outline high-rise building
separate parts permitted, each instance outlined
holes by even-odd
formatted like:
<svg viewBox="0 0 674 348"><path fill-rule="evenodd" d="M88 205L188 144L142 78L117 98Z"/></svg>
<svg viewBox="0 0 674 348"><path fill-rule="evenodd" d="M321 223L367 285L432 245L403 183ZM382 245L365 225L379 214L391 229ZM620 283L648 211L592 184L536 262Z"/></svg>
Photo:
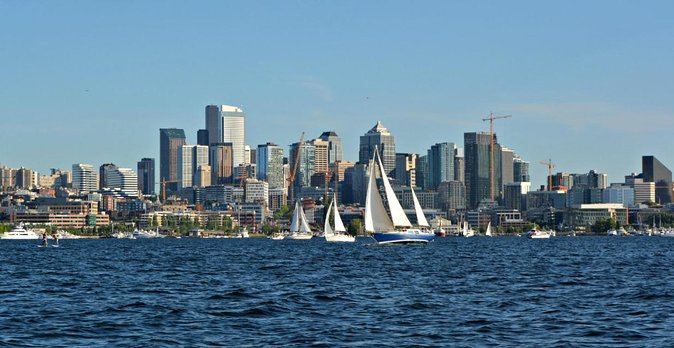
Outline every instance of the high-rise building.
<svg viewBox="0 0 674 348"><path fill-rule="evenodd" d="M518 157L513 159L513 178L514 182L531 182L530 178L529 169L529 162L522 159Z"/></svg>
<svg viewBox="0 0 674 348"><path fill-rule="evenodd" d="M322 133L319 139L328 142L328 159L329 165L337 161L343 161L343 154L341 138L333 131L327 131Z"/></svg>
<svg viewBox="0 0 674 348"><path fill-rule="evenodd" d="M170 128L166 129L160 129L160 182L166 182L166 189L169 191L176 191L178 186L178 150L181 146L186 144L186 139L184 131L183 129Z"/></svg>
<svg viewBox="0 0 674 348"><path fill-rule="evenodd" d="M455 151L454 160L454 177L456 181L465 182L465 164L464 149L456 147Z"/></svg>
<svg viewBox="0 0 674 348"><path fill-rule="evenodd" d="M604 189L602 193L603 196L602 203L622 204L629 207L634 205L635 201L634 188L622 183L615 183Z"/></svg>
<svg viewBox="0 0 674 348"><path fill-rule="evenodd" d="M208 146L209 144L209 134L207 130L205 129L199 129L197 133L197 145L203 145Z"/></svg>
<svg viewBox="0 0 674 348"><path fill-rule="evenodd" d="M107 184L108 173L118 168L115 164L111 163L107 163L109 164L104 164L99 167L99 187L101 188L105 188L110 187L108 183Z"/></svg>
<svg viewBox="0 0 674 348"><path fill-rule="evenodd" d="M209 148L210 152L209 159L212 173L212 177L211 181L212 185L219 185L232 184L233 180L232 143L212 143Z"/></svg>
<svg viewBox="0 0 674 348"><path fill-rule="evenodd" d="M417 154L403 153L397 153L396 156L396 160L395 177L398 184L411 187L416 187L416 170Z"/></svg>
<svg viewBox="0 0 674 348"><path fill-rule="evenodd" d="M232 143L232 157L233 167L237 167L242 164L246 164L245 153L245 115L241 108L225 105L208 105L206 108L206 129L208 133L209 145L215 143Z"/></svg>
<svg viewBox="0 0 674 348"><path fill-rule="evenodd" d="M254 179L247 179L244 187L245 191L244 192L245 202L250 203L257 203L262 204L266 207L269 206L269 187L267 182Z"/></svg>
<svg viewBox="0 0 674 348"><path fill-rule="evenodd" d="M656 197L655 190L655 182L646 182L641 178L634 178L630 184L627 184L634 188L634 201L636 204L640 204L648 202L655 202Z"/></svg>
<svg viewBox="0 0 674 348"><path fill-rule="evenodd" d="M256 161L257 178L268 183L270 189L280 188L284 187L284 180L283 162L284 152L282 148L275 144L271 143L264 144L258 145L256 153L257 158Z"/></svg>
<svg viewBox="0 0 674 348"><path fill-rule="evenodd" d="M429 173L428 158L425 154L424 156L417 156L415 165L416 187L418 187L422 190L426 190L429 186Z"/></svg>
<svg viewBox="0 0 674 348"><path fill-rule="evenodd" d="M89 164L72 164L72 174L73 178L72 187L83 192L90 192L98 190L99 181L98 179L98 175L93 166Z"/></svg>
<svg viewBox="0 0 674 348"><path fill-rule="evenodd" d="M106 172L107 177L106 180L107 186L105 187L119 189L126 194L130 196L137 196L138 190L138 176L132 169L128 168L115 168Z"/></svg>
<svg viewBox="0 0 674 348"><path fill-rule="evenodd" d="M438 204L440 209L444 211L453 211L466 209L466 192L464 183L459 181L446 181L439 184L437 188L438 196Z"/></svg>
<svg viewBox="0 0 674 348"><path fill-rule="evenodd" d="M310 142L315 148L315 157L314 161L315 165L315 173L328 173L329 167L329 142L319 139L315 139Z"/></svg>
<svg viewBox="0 0 674 348"><path fill-rule="evenodd" d="M3 167L0 167L0 189L8 189L12 187L14 187L15 169L4 166L1 166Z"/></svg>
<svg viewBox="0 0 674 348"><path fill-rule="evenodd" d="M381 157L386 175L391 177L395 168L396 153L394 136L390 133L388 129L384 127L382 123L378 121L376 125L364 135L360 137L359 162L361 164L367 164L372 159L375 148L377 149Z"/></svg>
<svg viewBox="0 0 674 348"><path fill-rule="evenodd" d="M178 165L180 169L178 177L179 187L183 188L195 186L194 181L194 176L200 166L208 166L208 147L201 145L183 145L179 148L178 155Z"/></svg>
<svg viewBox="0 0 674 348"><path fill-rule="evenodd" d="M490 148L491 146L491 137L490 133L482 132L472 132L464 134L465 166L465 181L468 199L468 205L470 209L477 208L481 201L490 201L492 192L494 192L494 199L498 199L499 189L501 186L501 147L497 140L495 133L494 136L494 166L493 171L494 175L493 182L494 186L492 189L492 179L491 156Z"/></svg>
<svg viewBox="0 0 674 348"><path fill-rule="evenodd" d="M34 171L33 170L22 167L14 171L14 183L15 187L25 189L29 189L33 187L33 179L32 181Z"/></svg>
<svg viewBox="0 0 674 348"><path fill-rule="evenodd" d="M514 162L515 156L514 151L506 147L502 147L501 152L501 157L502 179L502 184L504 185L508 183L516 182L514 178Z"/></svg>
<svg viewBox="0 0 674 348"><path fill-rule="evenodd" d="M154 158L142 158L141 161L137 162L138 188L143 195L155 195L155 162Z"/></svg>
<svg viewBox="0 0 674 348"><path fill-rule="evenodd" d="M642 156L642 164L643 178L645 182L655 182L655 202L661 204L673 203L672 194L672 172L656 158L653 156Z"/></svg>
<svg viewBox="0 0 674 348"><path fill-rule="evenodd" d="M524 211L526 209L525 198L531 187L530 182L520 181L515 181L517 182L507 183L504 185L503 204L506 208L520 211Z"/></svg>
<svg viewBox="0 0 674 348"><path fill-rule="evenodd" d="M197 187L204 187L211 186L212 173L210 165L201 165L197 167L194 176L194 180L193 185Z"/></svg>
<svg viewBox="0 0 674 348"><path fill-rule="evenodd" d="M427 156L429 175L429 188L434 190L443 182L454 181L454 158L456 147L453 143L448 143L438 143L432 146L428 151L428 158Z"/></svg>
<svg viewBox="0 0 674 348"><path fill-rule="evenodd" d="M311 176L316 173L315 168L315 146L309 142L305 142L301 147L300 155L294 182L295 192L299 192L298 188L308 186L310 185ZM289 159L289 165L291 169L295 168L295 162L299 145L299 143L290 144Z"/></svg>

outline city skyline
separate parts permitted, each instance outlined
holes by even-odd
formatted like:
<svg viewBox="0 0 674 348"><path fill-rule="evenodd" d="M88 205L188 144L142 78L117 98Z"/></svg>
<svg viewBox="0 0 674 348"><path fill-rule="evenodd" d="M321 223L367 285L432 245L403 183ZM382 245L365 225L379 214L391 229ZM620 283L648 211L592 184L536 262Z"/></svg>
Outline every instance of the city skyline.
<svg viewBox="0 0 674 348"><path fill-rule="evenodd" d="M0 163L12 167L24 166L46 174L50 168L69 169L73 163L112 163L132 169L140 158L160 158L155 132L159 128L184 128L188 144L197 144L196 132L203 127L203 107L210 104L238 105L246 112L247 142L252 148L272 141L287 150L303 131L312 138L332 129L341 137L345 160L358 160L358 138L379 120L396 136L396 152L424 154L434 143L451 142L460 144L465 132L487 131L488 125L480 119L492 112L498 115L512 114L514 118L494 124L500 142L530 162L533 189L546 183L547 169L538 162L551 158L559 172L582 173L592 169L609 174L609 182L618 182L632 172L640 172L642 155L653 155L669 168L674 165L668 150L674 146L669 130L674 127L672 87L671 17L671 2L653 2L646 6L597 1L587 4L516 2L506 4L388 3L384 9L376 4L347 3L280 4L210 3L192 4L168 3L159 10L150 3L108 5L104 12L95 4L63 2L57 4L3 3L0 13L6 52L0 59L6 88L0 94L1 135L8 145L0 154ZM203 20L203 10L237 13L226 28L216 19Z"/></svg>

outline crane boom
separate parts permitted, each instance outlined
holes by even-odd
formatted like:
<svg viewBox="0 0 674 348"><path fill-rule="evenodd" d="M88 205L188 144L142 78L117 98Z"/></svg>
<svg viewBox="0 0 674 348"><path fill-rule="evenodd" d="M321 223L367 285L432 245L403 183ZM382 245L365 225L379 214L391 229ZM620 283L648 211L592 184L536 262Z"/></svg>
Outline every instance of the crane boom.
<svg viewBox="0 0 674 348"><path fill-rule="evenodd" d="M298 168L300 158L301 150L304 140L304 132L302 132L300 140L298 144L297 151L294 161L294 164L292 170L288 179L289 183L290 195L289 194L290 202L294 202L294 183L296 176Z"/></svg>
<svg viewBox="0 0 674 348"><path fill-rule="evenodd" d="M545 165L548 169L548 191L551 191L552 189L552 169L555 168L555 164L553 163L551 159L547 160L549 161L541 161L540 164Z"/></svg>
<svg viewBox="0 0 674 348"><path fill-rule="evenodd" d="M495 174L494 151L494 142L495 144L494 138L493 121L499 119L503 119L512 117L512 115L495 116L492 112L488 118L482 118L482 121L490 121L490 141L491 143L490 148L491 180L491 201L494 202L495 200Z"/></svg>

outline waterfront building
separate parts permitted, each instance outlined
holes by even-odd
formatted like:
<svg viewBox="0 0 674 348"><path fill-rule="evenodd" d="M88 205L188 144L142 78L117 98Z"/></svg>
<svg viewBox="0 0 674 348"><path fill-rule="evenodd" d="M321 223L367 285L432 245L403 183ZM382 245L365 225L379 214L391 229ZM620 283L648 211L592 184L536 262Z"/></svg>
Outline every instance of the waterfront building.
<svg viewBox="0 0 674 348"><path fill-rule="evenodd" d="M491 194L494 193L494 199L498 199L499 191L502 179L501 174L501 147L497 140L495 133L494 136L494 167L493 169L494 177L492 181L491 154L491 134L486 132L472 132L464 134L465 168L465 183L467 191L468 203L468 209L475 209L483 201L491 201ZM494 187L491 186L493 181Z"/></svg>
<svg viewBox="0 0 674 348"><path fill-rule="evenodd" d="M526 193L526 210L538 209L543 208L548 208L563 209L567 206L566 203L566 191L531 191Z"/></svg>
<svg viewBox="0 0 674 348"><path fill-rule="evenodd" d="M622 204L629 207L634 205L635 201L634 188L622 183L614 183L607 188L603 190L602 194L603 196L602 203L618 204Z"/></svg>
<svg viewBox="0 0 674 348"><path fill-rule="evenodd" d="M642 156L642 172L644 182L655 182L655 203L664 204L673 203L672 194L672 172L654 156Z"/></svg>
<svg viewBox="0 0 674 348"><path fill-rule="evenodd" d="M216 185L233 184L233 163L232 154L233 148L231 143L212 143L209 147L209 163L212 173L212 177L211 181L212 185Z"/></svg>
<svg viewBox="0 0 674 348"><path fill-rule="evenodd" d="M88 164L78 163L80 164L73 164L72 166L73 180L72 184L73 188L78 190L82 192L90 192L98 190L99 186L99 181L97 173L92 165Z"/></svg>
<svg viewBox="0 0 674 348"><path fill-rule="evenodd" d="M394 136L390 133L388 129L384 127L382 123L379 120L376 125L360 138L359 159L359 164L367 164L373 156L376 147L381 157L385 172L387 176L392 177L395 169L396 154L395 147L395 141Z"/></svg>
<svg viewBox="0 0 674 348"><path fill-rule="evenodd" d="M115 168L115 169L106 171L106 178L107 188L113 188L120 189L125 195L130 196L138 196L138 176L132 169L128 168Z"/></svg>
<svg viewBox="0 0 674 348"><path fill-rule="evenodd" d="M208 105L206 108L206 129L208 133L209 144L220 143L232 143L232 159L233 167L237 167L242 164L246 164L245 149L245 115L242 109L234 106L224 105Z"/></svg>
<svg viewBox="0 0 674 348"><path fill-rule="evenodd" d="M395 176L396 182L400 185L412 187L416 187L416 164L418 155L411 153L396 153L396 159Z"/></svg>
<svg viewBox="0 0 674 348"><path fill-rule="evenodd" d="M332 164L338 161L343 161L343 154L341 138L333 131L327 131L322 133L319 139L328 142L328 163Z"/></svg>
<svg viewBox="0 0 674 348"><path fill-rule="evenodd" d="M286 205L287 199L287 190L284 188L269 188L268 193L268 206L271 211L275 211L280 210L282 206Z"/></svg>
<svg viewBox="0 0 674 348"><path fill-rule="evenodd" d="M244 189L245 203L257 203L261 204L265 207L269 206L269 186L267 182L254 179L247 179L245 183Z"/></svg>
<svg viewBox="0 0 674 348"><path fill-rule="evenodd" d="M178 149L182 146L186 144L185 130L173 128L168 128L166 129L160 129L160 183L165 182L167 191L174 192L177 190L178 184L178 174L179 170L178 165Z"/></svg>
<svg viewBox="0 0 674 348"><path fill-rule="evenodd" d="M111 163L107 163L109 164L104 164L99 167L99 188L105 188L109 187L107 180L110 172L117 169L118 168L115 164Z"/></svg>
<svg viewBox="0 0 674 348"><path fill-rule="evenodd" d="M155 162L154 158L142 158L141 161L137 162L138 188L143 195L155 195Z"/></svg>
<svg viewBox="0 0 674 348"><path fill-rule="evenodd" d="M429 186L425 189L430 189L434 190L438 187L440 183L454 180L454 158L456 147L453 143L438 143L432 146L428 151L427 157L428 167L428 182Z"/></svg>
<svg viewBox="0 0 674 348"><path fill-rule="evenodd" d="M627 208L621 204L583 204L579 205L575 205L566 211L564 218L566 224L573 227L589 227L596 223L597 221L611 219L616 221L623 226L628 224L628 215Z"/></svg>
<svg viewBox="0 0 674 348"><path fill-rule="evenodd" d="M280 188L284 188L285 182L283 167L283 162L284 152L282 148L275 144L271 143L258 145L256 153L256 172L258 180L266 181L269 185L269 189Z"/></svg>

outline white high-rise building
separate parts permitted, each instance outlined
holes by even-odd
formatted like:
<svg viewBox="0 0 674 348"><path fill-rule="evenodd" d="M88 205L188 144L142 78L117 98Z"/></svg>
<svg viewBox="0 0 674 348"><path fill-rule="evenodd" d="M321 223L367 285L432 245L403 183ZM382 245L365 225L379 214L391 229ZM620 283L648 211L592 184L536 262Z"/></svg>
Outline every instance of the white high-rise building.
<svg viewBox="0 0 674 348"><path fill-rule="evenodd" d="M224 105L208 105L206 108L206 129L208 133L209 144L218 143L232 143L232 153L233 167L237 167L241 164L246 164L245 155L245 115L242 109L234 106Z"/></svg>
<svg viewBox="0 0 674 348"><path fill-rule="evenodd" d="M194 184L194 176L200 166L208 166L208 161L209 147L204 145L183 145L178 148L178 180L179 188L192 187Z"/></svg>
<svg viewBox="0 0 674 348"><path fill-rule="evenodd" d="M137 196L138 192L138 176L132 169L128 168L117 168L107 172L107 176L106 180L108 188L116 188L121 189L125 194L133 196Z"/></svg>
<svg viewBox="0 0 674 348"><path fill-rule="evenodd" d="M73 178L72 187L79 190L83 192L89 192L98 190L99 181L97 172L92 165L88 164L73 164L72 166Z"/></svg>

